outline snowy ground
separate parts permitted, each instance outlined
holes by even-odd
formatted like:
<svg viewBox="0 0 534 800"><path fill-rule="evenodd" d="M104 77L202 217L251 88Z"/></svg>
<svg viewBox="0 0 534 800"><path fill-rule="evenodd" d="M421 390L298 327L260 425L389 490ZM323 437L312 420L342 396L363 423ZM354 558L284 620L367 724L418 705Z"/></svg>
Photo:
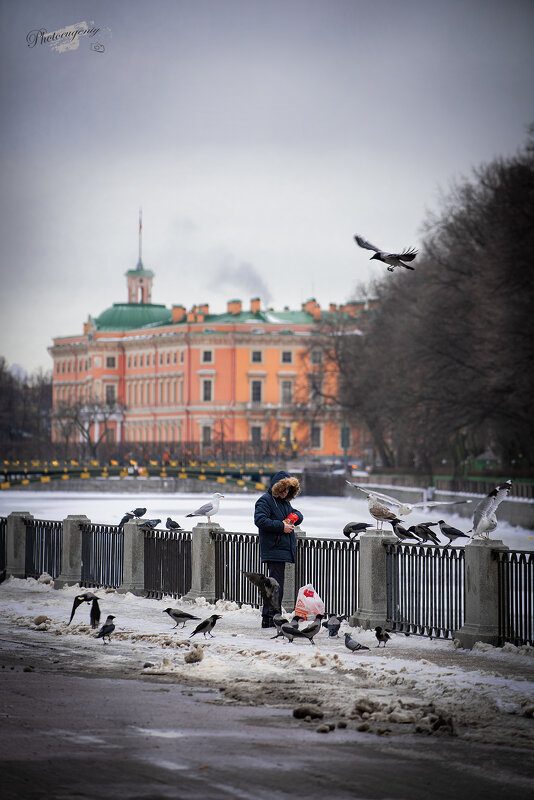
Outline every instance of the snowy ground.
<svg viewBox="0 0 534 800"><path fill-rule="evenodd" d="M89 606L79 606L71 625L67 625L77 586L55 590L50 582L10 578L0 585L0 664L4 670L6 652L22 643L30 655L32 642L45 650L38 663L38 669L82 670L100 677L138 677L220 689L220 703L272 706L293 709L304 704L320 709L324 718L302 723L315 727L321 724L341 725L374 736L436 735L506 747L531 748L534 744L534 648L507 645L501 649L479 644L471 652L458 649L454 642L393 635L385 648L378 648L374 633L342 624L341 635L345 630L370 649L352 653L345 648L343 636L331 640L323 629L314 644L273 639L273 629L261 629L259 610L222 600L212 606L200 597L194 604L170 599L154 600L98 589L103 621L109 613L115 616L116 629L109 644L104 644L89 627ZM214 630L214 638L190 637L196 622L176 629L164 608L181 607L203 620L215 612L222 615Z"/></svg>
<svg viewBox="0 0 534 800"><path fill-rule="evenodd" d="M135 494L80 492L55 492L6 490L0 493L0 516L6 516L13 511L28 511L36 518L50 520L60 520L71 514L84 514L95 524L117 524L125 512L137 506L147 507L146 518L161 518L163 527L169 515L189 531L198 519L185 517L206 501L207 494L186 493L174 494L149 493ZM302 495L295 500L293 505L305 515L302 528L310 537L343 538L342 529L348 521L373 521L368 512L366 500L353 497L319 497ZM214 518L227 532L258 532L253 522L254 506L259 494L245 493L241 494L228 494L221 502L219 512ZM501 522L491 538L501 540L512 549L534 550L534 531ZM443 518L450 524L465 532L470 528L469 520L453 513L453 507L444 506L424 512L415 511L405 517L406 525Z"/></svg>

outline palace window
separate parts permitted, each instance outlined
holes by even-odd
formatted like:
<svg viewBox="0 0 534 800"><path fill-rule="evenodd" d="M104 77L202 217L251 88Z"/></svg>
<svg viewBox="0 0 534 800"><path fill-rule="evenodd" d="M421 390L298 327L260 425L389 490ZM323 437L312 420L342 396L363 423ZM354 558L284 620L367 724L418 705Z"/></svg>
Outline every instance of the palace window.
<svg viewBox="0 0 534 800"><path fill-rule="evenodd" d="M255 444L260 444L262 437L262 430L261 426L250 426L250 435L251 441Z"/></svg>
<svg viewBox="0 0 534 800"><path fill-rule="evenodd" d="M260 351L256 350L251 352L251 362L254 363L262 363L262 351Z"/></svg>
<svg viewBox="0 0 534 800"><path fill-rule="evenodd" d="M105 386L105 401L107 405L113 405L116 399L115 386L109 384Z"/></svg>
<svg viewBox="0 0 534 800"><path fill-rule="evenodd" d="M292 363L292 351L282 351L281 356L281 362L285 364Z"/></svg>
<svg viewBox="0 0 534 800"><path fill-rule="evenodd" d="M203 379L202 382L202 398L204 402L212 402L212 379Z"/></svg>
<svg viewBox="0 0 534 800"><path fill-rule="evenodd" d="M112 356L108 356L107 358L106 356L106 368L110 369L114 369L116 366L116 357Z"/></svg>
<svg viewBox="0 0 534 800"><path fill-rule="evenodd" d="M210 446L212 438L211 433L211 426L203 425L201 431L202 429L202 444L205 446Z"/></svg>
<svg viewBox="0 0 534 800"><path fill-rule="evenodd" d="M316 425L312 425L310 429L310 442L311 448L316 449L321 449L321 427Z"/></svg>
<svg viewBox="0 0 534 800"><path fill-rule="evenodd" d="M258 380L251 380L251 402L256 403L262 403L262 381Z"/></svg>
<svg viewBox="0 0 534 800"><path fill-rule="evenodd" d="M205 363L212 363L213 359L213 352L210 350L204 350L202 353L202 362Z"/></svg>
<svg viewBox="0 0 534 800"><path fill-rule="evenodd" d="M292 403L293 399L293 382L289 380L283 380L281 383L281 401L283 405L287 405Z"/></svg>

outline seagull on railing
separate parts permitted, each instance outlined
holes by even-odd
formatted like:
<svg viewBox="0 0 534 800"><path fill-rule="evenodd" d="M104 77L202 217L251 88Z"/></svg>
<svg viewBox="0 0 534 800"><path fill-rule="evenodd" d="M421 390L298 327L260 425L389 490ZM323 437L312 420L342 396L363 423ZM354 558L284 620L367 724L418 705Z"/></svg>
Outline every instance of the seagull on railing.
<svg viewBox="0 0 534 800"><path fill-rule="evenodd" d="M347 480L347 484L361 491L368 496L372 495L387 504L394 506L399 517L403 517L411 513L416 509L431 508L442 505L451 505L471 503L471 500L455 501L423 501L411 504L399 500L383 493L373 490L370 491L359 485L353 483Z"/></svg>
<svg viewBox="0 0 534 800"><path fill-rule="evenodd" d="M212 499L200 507L195 511L191 513L186 515L187 517L202 516L206 516L208 520L208 523L211 523L211 516L218 512L220 500L225 496L217 492L216 492L212 495Z"/></svg>
<svg viewBox="0 0 534 800"><path fill-rule="evenodd" d="M417 255L418 251L412 248L406 249L401 253L388 253L375 246L359 235L355 235L354 238L357 244L364 249L375 251L375 255L372 256L370 260L378 260L386 264L388 271L393 272L396 267L402 267L411 270L415 268L403 262L414 260Z"/></svg>
<svg viewBox="0 0 534 800"><path fill-rule="evenodd" d="M489 535L497 526L496 510L500 504L510 493L512 484L511 480L507 480L506 482L497 486L484 498L477 505L474 512L473 519L472 538L479 536L483 538L489 539Z"/></svg>

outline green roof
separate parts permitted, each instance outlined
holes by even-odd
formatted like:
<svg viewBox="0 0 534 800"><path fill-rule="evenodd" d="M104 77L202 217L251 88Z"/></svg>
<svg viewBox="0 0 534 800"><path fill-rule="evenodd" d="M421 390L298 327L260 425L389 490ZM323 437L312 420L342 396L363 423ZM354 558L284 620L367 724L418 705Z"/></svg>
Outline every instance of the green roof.
<svg viewBox="0 0 534 800"><path fill-rule="evenodd" d="M172 311L163 305L157 304L125 303L114 303L112 307L107 309L93 320L98 330L126 330L170 324L172 320Z"/></svg>

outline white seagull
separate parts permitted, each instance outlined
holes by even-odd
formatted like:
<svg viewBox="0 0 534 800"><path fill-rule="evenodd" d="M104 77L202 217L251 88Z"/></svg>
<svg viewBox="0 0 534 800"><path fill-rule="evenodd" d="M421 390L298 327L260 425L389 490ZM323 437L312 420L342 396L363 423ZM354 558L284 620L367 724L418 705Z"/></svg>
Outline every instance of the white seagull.
<svg viewBox="0 0 534 800"><path fill-rule="evenodd" d="M375 246L359 235L355 235L354 238L357 244L362 248L374 251L375 253L370 260L378 260L386 264L388 271L394 272L395 267L402 267L411 270L415 268L403 262L414 260L417 255L418 251L413 249L406 249L401 253L388 253Z"/></svg>
<svg viewBox="0 0 534 800"><path fill-rule="evenodd" d="M394 507L396 512L399 517L403 517L411 513L415 509L429 508L442 505L449 505L464 504L472 502L471 500L457 501L426 501L410 504L397 499L382 493L374 491L369 491L360 486L346 480L346 483L365 493L368 497L372 495L383 502Z"/></svg>
<svg viewBox="0 0 534 800"><path fill-rule="evenodd" d="M489 535L497 526L496 510L499 505L510 493L512 484L511 480L507 480L506 482L497 486L484 498L479 502L474 511L473 518L472 538L479 536L483 538L489 539Z"/></svg>
<svg viewBox="0 0 534 800"><path fill-rule="evenodd" d="M195 511L186 515L187 517L202 516L206 516L208 520L208 523L211 523L211 517L218 512L219 508L220 499L225 496L215 491L211 500L204 504Z"/></svg>

